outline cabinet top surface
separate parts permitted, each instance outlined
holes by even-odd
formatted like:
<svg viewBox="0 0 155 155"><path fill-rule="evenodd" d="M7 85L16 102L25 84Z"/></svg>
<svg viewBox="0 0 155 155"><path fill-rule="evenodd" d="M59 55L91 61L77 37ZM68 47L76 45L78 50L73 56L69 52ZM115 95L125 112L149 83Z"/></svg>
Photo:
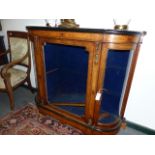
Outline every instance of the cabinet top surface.
<svg viewBox="0 0 155 155"><path fill-rule="evenodd" d="M124 30L126 31L122 30L124 31L120 30L106 29L102 29L86 28L64 28L52 27L48 27L32 26L27 26L26 28L29 30L38 30L57 31L73 32L77 32L90 33L100 33L109 34L113 34L128 35L138 35L146 33L144 32L132 31Z"/></svg>

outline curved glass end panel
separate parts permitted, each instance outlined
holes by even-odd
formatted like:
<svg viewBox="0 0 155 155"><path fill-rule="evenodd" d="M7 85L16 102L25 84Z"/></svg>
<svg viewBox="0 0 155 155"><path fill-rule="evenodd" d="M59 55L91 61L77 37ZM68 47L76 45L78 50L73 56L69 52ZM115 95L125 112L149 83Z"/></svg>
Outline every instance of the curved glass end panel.
<svg viewBox="0 0 155 155"><path fill-rule="evenodd" d="M128 73L130 66L132 54L134 52L127 50L109 50L108 52L106 65L104 81L103 86L103 91L101 105L100 110L100 114L105 114L106 117L102 117L99 121L103 123L104 122L112 121L112 116L119 116L120 108L122 103L121 103L123 96L126 84L126 80L128 76Z"/></svg>

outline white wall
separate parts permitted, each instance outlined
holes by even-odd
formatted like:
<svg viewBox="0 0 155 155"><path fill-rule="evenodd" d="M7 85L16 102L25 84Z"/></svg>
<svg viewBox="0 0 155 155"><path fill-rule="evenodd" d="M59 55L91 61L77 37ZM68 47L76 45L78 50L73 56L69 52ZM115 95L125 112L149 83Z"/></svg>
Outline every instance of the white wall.
<svg viewBox="0 0 155 155"><path fill-rule="evenodd" d="M81 27L100 28L113 28L113 18L115 18L125 22L129 20L130 18L132 19L132 20L129 26L129 29L134 30L138 30L140 31L145 30L149 33L144 38L139 57L136 69L132 86L125 115L126 119L128 120L139 124L150 128L155 129L155 96L154 92L155 88L155 68L154 70L155 62L154 41L155 27L155 23L153 23L151 18L143 17L145 18L140 18L139 14L134 14L134 16L131 18L131 14L129 14L125 16L120 18L120 16L118 15L112 16L107 14L100 18L96 18L92 20L91 18L85 19L76 19L76 21ZM19 20L15 19L17 20L2 20L3 32L5 35L7 30L25 30L25 26L31 25L45 25L45 24L44 20L38 19L40 20ZM31 75L33 86L35 86L35 81L33 67ZM144 13L147 17L147 13L149 14L150 9L149 11Z"/></svg>

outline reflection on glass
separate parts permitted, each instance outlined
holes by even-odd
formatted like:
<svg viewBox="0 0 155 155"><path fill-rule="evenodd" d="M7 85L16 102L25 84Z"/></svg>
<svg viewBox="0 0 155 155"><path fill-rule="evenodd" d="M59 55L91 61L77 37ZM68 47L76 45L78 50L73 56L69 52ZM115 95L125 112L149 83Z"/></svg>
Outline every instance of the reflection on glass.
<svg viewBox="0 0 155 155"><path fill-rule="evenodd" d="M84 110L86 97L86 84L87 80L88 64L88 53L86 52L84 47L70 46L58 44L49 44L47 43L44 47L44 52L46 76L46 81L48 100L51 104L59 107L67 111L71 112L75 114L82 115L84 114Z"/></svg>

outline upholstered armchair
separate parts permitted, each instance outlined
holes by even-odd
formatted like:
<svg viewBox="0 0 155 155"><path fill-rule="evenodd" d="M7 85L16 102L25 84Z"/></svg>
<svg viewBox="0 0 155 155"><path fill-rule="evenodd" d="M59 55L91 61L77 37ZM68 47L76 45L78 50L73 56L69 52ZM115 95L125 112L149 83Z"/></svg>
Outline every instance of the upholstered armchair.
<svg viewBox="0 0 155 155"><path fill-rule="evenodd" d="M28 33L26 32L13 31L9 31L7 32L8 38L8 51L5 52L5 54L8 54L10 61L9 63L2 66L0 66L0 90L1 92L5 92L7 93L9 97L10 105L11 110L13 110L15 105L14 103L13 90L17 88L27 82L27 84L28 86L31 91L33 90L31 84L30 78L31 64L31 60L29 44Z"/></svg>

